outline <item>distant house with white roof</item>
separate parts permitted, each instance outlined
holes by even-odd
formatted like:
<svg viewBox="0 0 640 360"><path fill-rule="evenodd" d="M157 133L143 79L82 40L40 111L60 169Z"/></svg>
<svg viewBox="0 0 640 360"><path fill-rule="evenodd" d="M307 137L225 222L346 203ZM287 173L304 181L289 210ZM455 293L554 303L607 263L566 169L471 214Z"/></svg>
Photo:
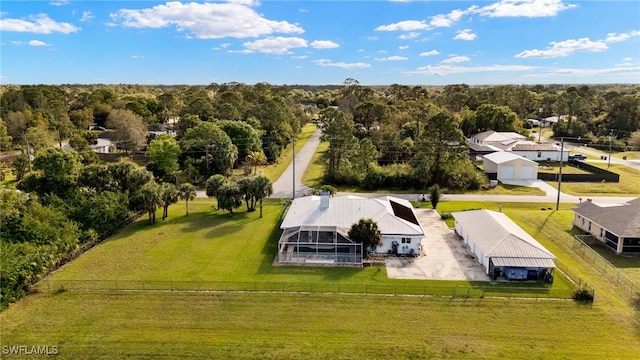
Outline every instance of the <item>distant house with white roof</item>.
<svg viewBox="0 0 640 360"><path fill-rule="evenodd" d="M455 231L469 247L471 251L492 279L519 280L530 280L551 282L556 258L552 253L503 213L489 210L473 210L451 213L455 220Z"/></svg>
<svg viewBox="0 0 640 360"><path fill-rule="evenodd" d="M485 131L485 132L473 135L470 139L470 155L475 159L480 155L484 155L488 153L501 151L510 152L519 156L535 161L560 161L561 156L563 161L568 161L569 150L561 151L560 147L554 144L544 143L539 143L528 140L525 136L512 132L507 132Z"/></svg>
<svg viewBox="0 0 640 360"><path fill-rule="evenodd" d="M362 245L351 240L348 235L350 228L361 219L372 219L377 225L382 235L382 245L375 249L376 254L392 254L418 256L422 254L422 243L425 233L416 216L414 209L409 201L389 196L369 199L354 196L332 197L323 195L296 198L292 203L280 227L283 231L278 243L277 264L308 264L351 265L362 264L364 252Z"/></svg>

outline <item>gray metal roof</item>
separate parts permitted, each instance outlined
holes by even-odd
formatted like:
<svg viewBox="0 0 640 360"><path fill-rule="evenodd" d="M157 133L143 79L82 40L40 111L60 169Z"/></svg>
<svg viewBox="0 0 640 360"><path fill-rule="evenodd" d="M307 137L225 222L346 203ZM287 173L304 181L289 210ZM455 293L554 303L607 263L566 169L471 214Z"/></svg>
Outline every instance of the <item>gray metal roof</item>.
<svg viewBox="0 0 640 360"><path fill-rule="evenodd" d="M500 151L485 155L482 157L496 164L502 164L514 161L526 162L532 165L538 165L535 161L527 159L519 155L504 151Z"/></svg>
<svg viewBox="0 0 640 360"><path fill-rule="evenodd" d="M574 208L573 211L587 219L595 223L620 237L640 237L640 197L620 205L602 207L590 201L583 201Z"/></svg>
<svg viewBox="0 0 640 360"><path fill-rule="evenodd" d="M548 266L556 257L542 245L503 213L489 210L471 210L473 211L453 212L452 215L456 221L470 237L484 255L493 259L495 265L497 260L503 263L516 264L510 266L531 267L554 267L555 265ZM548 264L543 266L538 264Z"/></svg>
<svg viewBox="0 0 640 360"><path fill-rule="evenodd" d="M370 199L353 196L335 197L330 198L328 208L320 209L320 196L305 196L307 197L296 198L291 205L280 227L285 229L303 226L327 226L349 228L363 218L369 218L376 222L382 234L387 235L424 236L424 231L421 226L394 214L391 201L403 207L415 216L415 212L410 202L406 200L388 196Z"/></svg>

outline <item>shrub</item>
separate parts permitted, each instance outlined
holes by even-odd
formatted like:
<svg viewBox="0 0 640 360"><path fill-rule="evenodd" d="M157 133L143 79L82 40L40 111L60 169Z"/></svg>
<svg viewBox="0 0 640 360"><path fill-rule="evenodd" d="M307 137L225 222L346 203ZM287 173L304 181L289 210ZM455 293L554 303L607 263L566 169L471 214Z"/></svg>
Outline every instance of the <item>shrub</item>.
<svg viewBox="0 0 640 360"><path fill-rule="evenodd" d="M581 289L578 289L574 291L573 295L573 299L578 301L593 302L594 298L594 295L592 290L584 289L585 288Z"/></svg>

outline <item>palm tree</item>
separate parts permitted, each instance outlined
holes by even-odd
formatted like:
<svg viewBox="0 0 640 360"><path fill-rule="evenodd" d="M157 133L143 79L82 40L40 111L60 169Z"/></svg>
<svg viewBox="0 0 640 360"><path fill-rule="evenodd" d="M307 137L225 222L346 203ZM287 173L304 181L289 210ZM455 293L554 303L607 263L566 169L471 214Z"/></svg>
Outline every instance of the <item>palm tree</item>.
<svg viewBox="0 0 640 360"><path fill-rule="evenodd" d="M220 174L215 174L217 175L213 175L207 179L205 187L206 189L206 195L209 197L217 197L217 193L220 187L225 184L227 180L224 176ZM219 202L217 208L220 209Z"/></svg>
<svg viewBox="0 0 640 360"><path fill-rule="evenodd" d="M161 191L159 186L154 182L149 182L143 186L139 191L137 196L140 203L144 209L148 212L150 223L151 225L155 224L155 214L158 207L162 206Z"/></svg>
<svg viewBox="0 0 640 360"><path fill-rule="evenodd" d="M180 193L176 186L170 183L163 183L160 187L161 196L161 200L163 208L163 215L162 219L165 220L168 216L168 207L172 204L176 203L179 199Z"/></svg>
<svg viewBox="0 0 640 360"><path fill-rule="evenodd" d="M263 216L263 198L268 197L273 194L273 189L272 184L266 176L260 176L253 179L251 183L250 190L251 194L255 200L260 200L260 218L264 217Z"/></svg>
<svg viewBox="0 0 640 360"><path fill-rule="evenodd" d="M179 193L180 198L186 201L186 214L188 217L189 213L189 210L188 205L189 201L194 199L196 195L197 195L195 186L189 183L184 183L180 186Z"/></svg>
<svg viewBox="0 0 640 360"><path fill-rule="evenodd" d="M360 219L357 223L353 224L351 228L348 233L349 238L353 241L357 243L361 243L365 249L371 249L374 253L376 248L382 244L382 236L376 222L371 219Z"/></svg>
<svg viewBox="0 0 640 360"><path fill-rule="evenodd" d="M263 151L250 151L248 156L250 157L251 164L254 168L254 176L257 172L257 169L258 165L262 165L266 163L267 159Z"/></svg>
<svg viewBox="0 0 640 360"><path fill-rule="evenodd" d="M218 201L221 208L229 211L229 215L231 216L233 212L233 208L240 206L242 203L242 193L239 187L236 183L229 183L220 187L218 191Z"/></svg>

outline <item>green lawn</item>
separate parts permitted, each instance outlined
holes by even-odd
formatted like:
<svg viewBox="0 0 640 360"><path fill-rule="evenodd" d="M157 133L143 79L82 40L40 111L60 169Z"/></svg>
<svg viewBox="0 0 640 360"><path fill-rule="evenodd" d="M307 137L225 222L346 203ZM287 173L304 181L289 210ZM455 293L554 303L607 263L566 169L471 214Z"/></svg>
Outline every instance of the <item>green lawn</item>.
<svg viewBox="0 0 640 360"><path fill-rule="evenodd" d="M313 188L318 187L325 184L323 182L326 164L325 157L327 150L328 152L329 142L321 142L317 149L311 161L307 167L303 175L302 182L306 185Z"/></svg>
<svg viewBox="0 0 640 360"><path fill-rule="evenodd" d="M626 152L615 153L612 155L619 158L623 158L625 155L627 160L640 160L640 151L630 151Z"/></svg>
<svg viewBox="0 0 640 360"><path fill-rule="evenodd" d="M640 352L639 330L624 320L614 319L596 304L592 307L568 301L485 299L464 300L433 297L408 297L253 293L99 293L66 292L28 297L1 314L2 345L57 346L59 359L163 358L242 359L406 359L429 358L452 359L637 359Z"/></svg>
<svg viewBox="0 0 640 360"><path fill-rule="evenodd" d="M573 253L570 246L572 213L569 204L563 204L560 211L549 210L554 204L503 203L502 210L551 251L581 279L596 288L596 301L590 306L568 300L402 296L254 292L238 293L166 291L45 291L27 297L0 313L2 345L57 346L60 358L236 358L320 358L367 359L412 358L591 359L611 358L614 353L616 359L637 359L640 352L640 310L618 294L612 284L590 267L588 262ZM387 279L385 268L273 267L272 262L279 231L274 227L283 206L277 200L267 200L262 218L241 208L231 217L213 208L216 202L203 199L190 202L190 216L184 216L184 203L172 205L169 220L150 226L144 218L54 273L51 279L182 280L244 282L286 282L339 285L404 286L464 286L478 283ZM482 208L498 210L498 204L487 202L446 202L439 203L438 211L445 212ZM553 287L567 287L559 273Z"/></svg>
<svg viewBox="0 0 640 360"><path fill-rule="evenodd" d="M590 195L597 196L607 195L612 196L636 196L640 195L640 171L634 169L624 165L612 164L609 170L620 175L620 181L617 183L606 182L590 183L568 182L563 182L561 187L562 192L573 195L582 195L586 196ZM592 165L607 169L607 164L592 163ZM553 186L558 184L554 182L547 182Z"/></svg>
<svg viewBox="0 0 640 360"><path fill-rule="evenodd" d="M478 282L452 281L401 280L388 278L384 267L307 267L273 266L280 231L276 224L283 208L281 199L269 199L265 202L264 217L260 219L257 212L247 214L242 206L230 218L225 211L215 211L215 200L199 199L190 202L190 216L184 216L184 202L169 207L169 218L150 227L146 218L141 219L118 234L57 271L49 278L50 282L46 288L54 291L63 280L91 280L97 283L83 283L83 287L112 289L119 288L113 280L134 288L172 288L173 284L167 282L193 282L174 285L195 289L200 286L210 289L221 289L219 282L244 284L228 286L245 286L267 289L285 287L305 290L309 287L324 288L328 291L359 292L374 291L424 294L424 286L429 286L429 293L451 294L453 286L465 287L487 285L487 292L501 293L508 284L490 284ZM541 296L553 296L554 292L570 292L571 285L563 281L556 281L548 291L531 290ZM65 286L71 288L78 287L69 281ZM132 284L131 281L144 281L147 283ZM336 283L340 285L340 290L335 288Z"/></svg>

